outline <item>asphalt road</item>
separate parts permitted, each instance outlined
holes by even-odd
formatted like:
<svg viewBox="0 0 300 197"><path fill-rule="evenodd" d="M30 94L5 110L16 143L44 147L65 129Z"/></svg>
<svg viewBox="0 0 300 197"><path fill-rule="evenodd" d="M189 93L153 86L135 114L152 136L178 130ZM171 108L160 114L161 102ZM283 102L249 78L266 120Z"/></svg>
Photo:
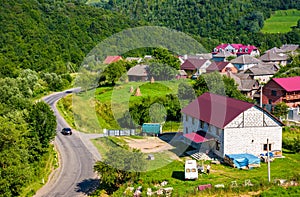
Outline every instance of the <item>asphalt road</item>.
<svg viewBox="0 0 300 197"><path fill-rule="evenodd" d="M101 159L99 154L96 149L89 140L90 138L101 137L101 135L92 135L92 137L86 134L83 134L77 131L73 131L73 135L64 136L60 133L61 129L65 127L69 127L65 120L61 117L56 108L55 105L58 100L71 92L65 91L66 92L56 93L46 97L43 100L50 105L55 114L57 118L57 134L55 138L54 142L58 150L60 159L60 165L58 169L52 174L50 179L44 187L39 190L35 196L38 197L57 197L62 196L66 197L85 196L95 189L98 185L99 181L96 175L93 170L93 168L95 161Z"/></svg>

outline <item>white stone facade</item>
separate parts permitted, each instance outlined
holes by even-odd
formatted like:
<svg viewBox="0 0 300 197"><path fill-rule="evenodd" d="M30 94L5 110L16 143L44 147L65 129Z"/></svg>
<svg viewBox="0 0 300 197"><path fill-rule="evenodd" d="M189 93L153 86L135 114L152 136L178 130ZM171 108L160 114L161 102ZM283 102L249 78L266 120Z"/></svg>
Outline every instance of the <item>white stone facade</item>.
<svg viewBox="0 0 300 197"><path fill-rule="evenodd" d="M215 137L214 141L201 146L199 150L202 151L208 148L220 157L224 157L226 153L227 154L249 153L251 154L258 155L262 153L266 153L266 148L267 140L268 138L271 150L282 150L282 128L279 122L276 120L269 114L255 105L240 114L229 123L225 127L224 129L209 124L192 117L183 114L183 118L184 134L198 131L199 130L203 130ZM217 150L216 144L220 145L219 146L219 150Z"/></svg>

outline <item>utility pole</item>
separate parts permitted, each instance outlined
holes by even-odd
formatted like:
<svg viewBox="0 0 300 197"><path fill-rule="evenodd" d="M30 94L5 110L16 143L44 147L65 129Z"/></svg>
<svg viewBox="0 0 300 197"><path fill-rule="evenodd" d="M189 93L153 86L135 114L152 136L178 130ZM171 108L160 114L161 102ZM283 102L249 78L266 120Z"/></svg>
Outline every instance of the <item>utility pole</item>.
<svg viewBox="0 0 300 197"><path fill-rule="evenodd" d="M269 148L269 140L267 137L267 155L268 169L268 181L271 182L270 167L270 163Z"/></svg>
<svg viewBox="0 0 300 197"><path fill-rule="evenodd" d="M258 85L260 86L260 106L262 109L262 93L263 85L262 84Z"/></svg>

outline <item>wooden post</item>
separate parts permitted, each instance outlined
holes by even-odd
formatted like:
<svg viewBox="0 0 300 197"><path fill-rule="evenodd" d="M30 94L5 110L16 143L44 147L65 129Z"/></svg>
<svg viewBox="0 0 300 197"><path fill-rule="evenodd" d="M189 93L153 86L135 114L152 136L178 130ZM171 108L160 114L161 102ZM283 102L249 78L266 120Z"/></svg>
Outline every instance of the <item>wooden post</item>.
<svg viewBox="0 0 300 197"><path fill-rule="evenodd" d="M269 148L269 141L267 138L267 155L268 169L268 181L270 182L271 181L270 168L270 163Z"/></svg>

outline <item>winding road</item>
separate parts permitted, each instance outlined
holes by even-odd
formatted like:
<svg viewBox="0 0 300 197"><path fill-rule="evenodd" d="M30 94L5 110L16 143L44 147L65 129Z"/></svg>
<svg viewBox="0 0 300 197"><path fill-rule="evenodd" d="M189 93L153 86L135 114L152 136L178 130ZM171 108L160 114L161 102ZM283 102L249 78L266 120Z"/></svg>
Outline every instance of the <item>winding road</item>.
<svg viewBox="0 0 300 197"><path fill-rule="evenodd" d="M54 141L56 147L59 153L60 166L51 174L47 183L36 193L35 197L57 197L62 196L66 197L85 196L95 190L99 184L99 181L96 174L94 173L93 168L95 161L100 160L101 156L91 142L90 139L104 136L101 134L85 134L77 131L73 131L73 135L65 136L60 133L61 129L69 126L59 113L56 107L56 102L60 99L68 94L79 89L71 89L67 91L53 94L42 99L50 105L57 119L57 134Z"/></svg>

